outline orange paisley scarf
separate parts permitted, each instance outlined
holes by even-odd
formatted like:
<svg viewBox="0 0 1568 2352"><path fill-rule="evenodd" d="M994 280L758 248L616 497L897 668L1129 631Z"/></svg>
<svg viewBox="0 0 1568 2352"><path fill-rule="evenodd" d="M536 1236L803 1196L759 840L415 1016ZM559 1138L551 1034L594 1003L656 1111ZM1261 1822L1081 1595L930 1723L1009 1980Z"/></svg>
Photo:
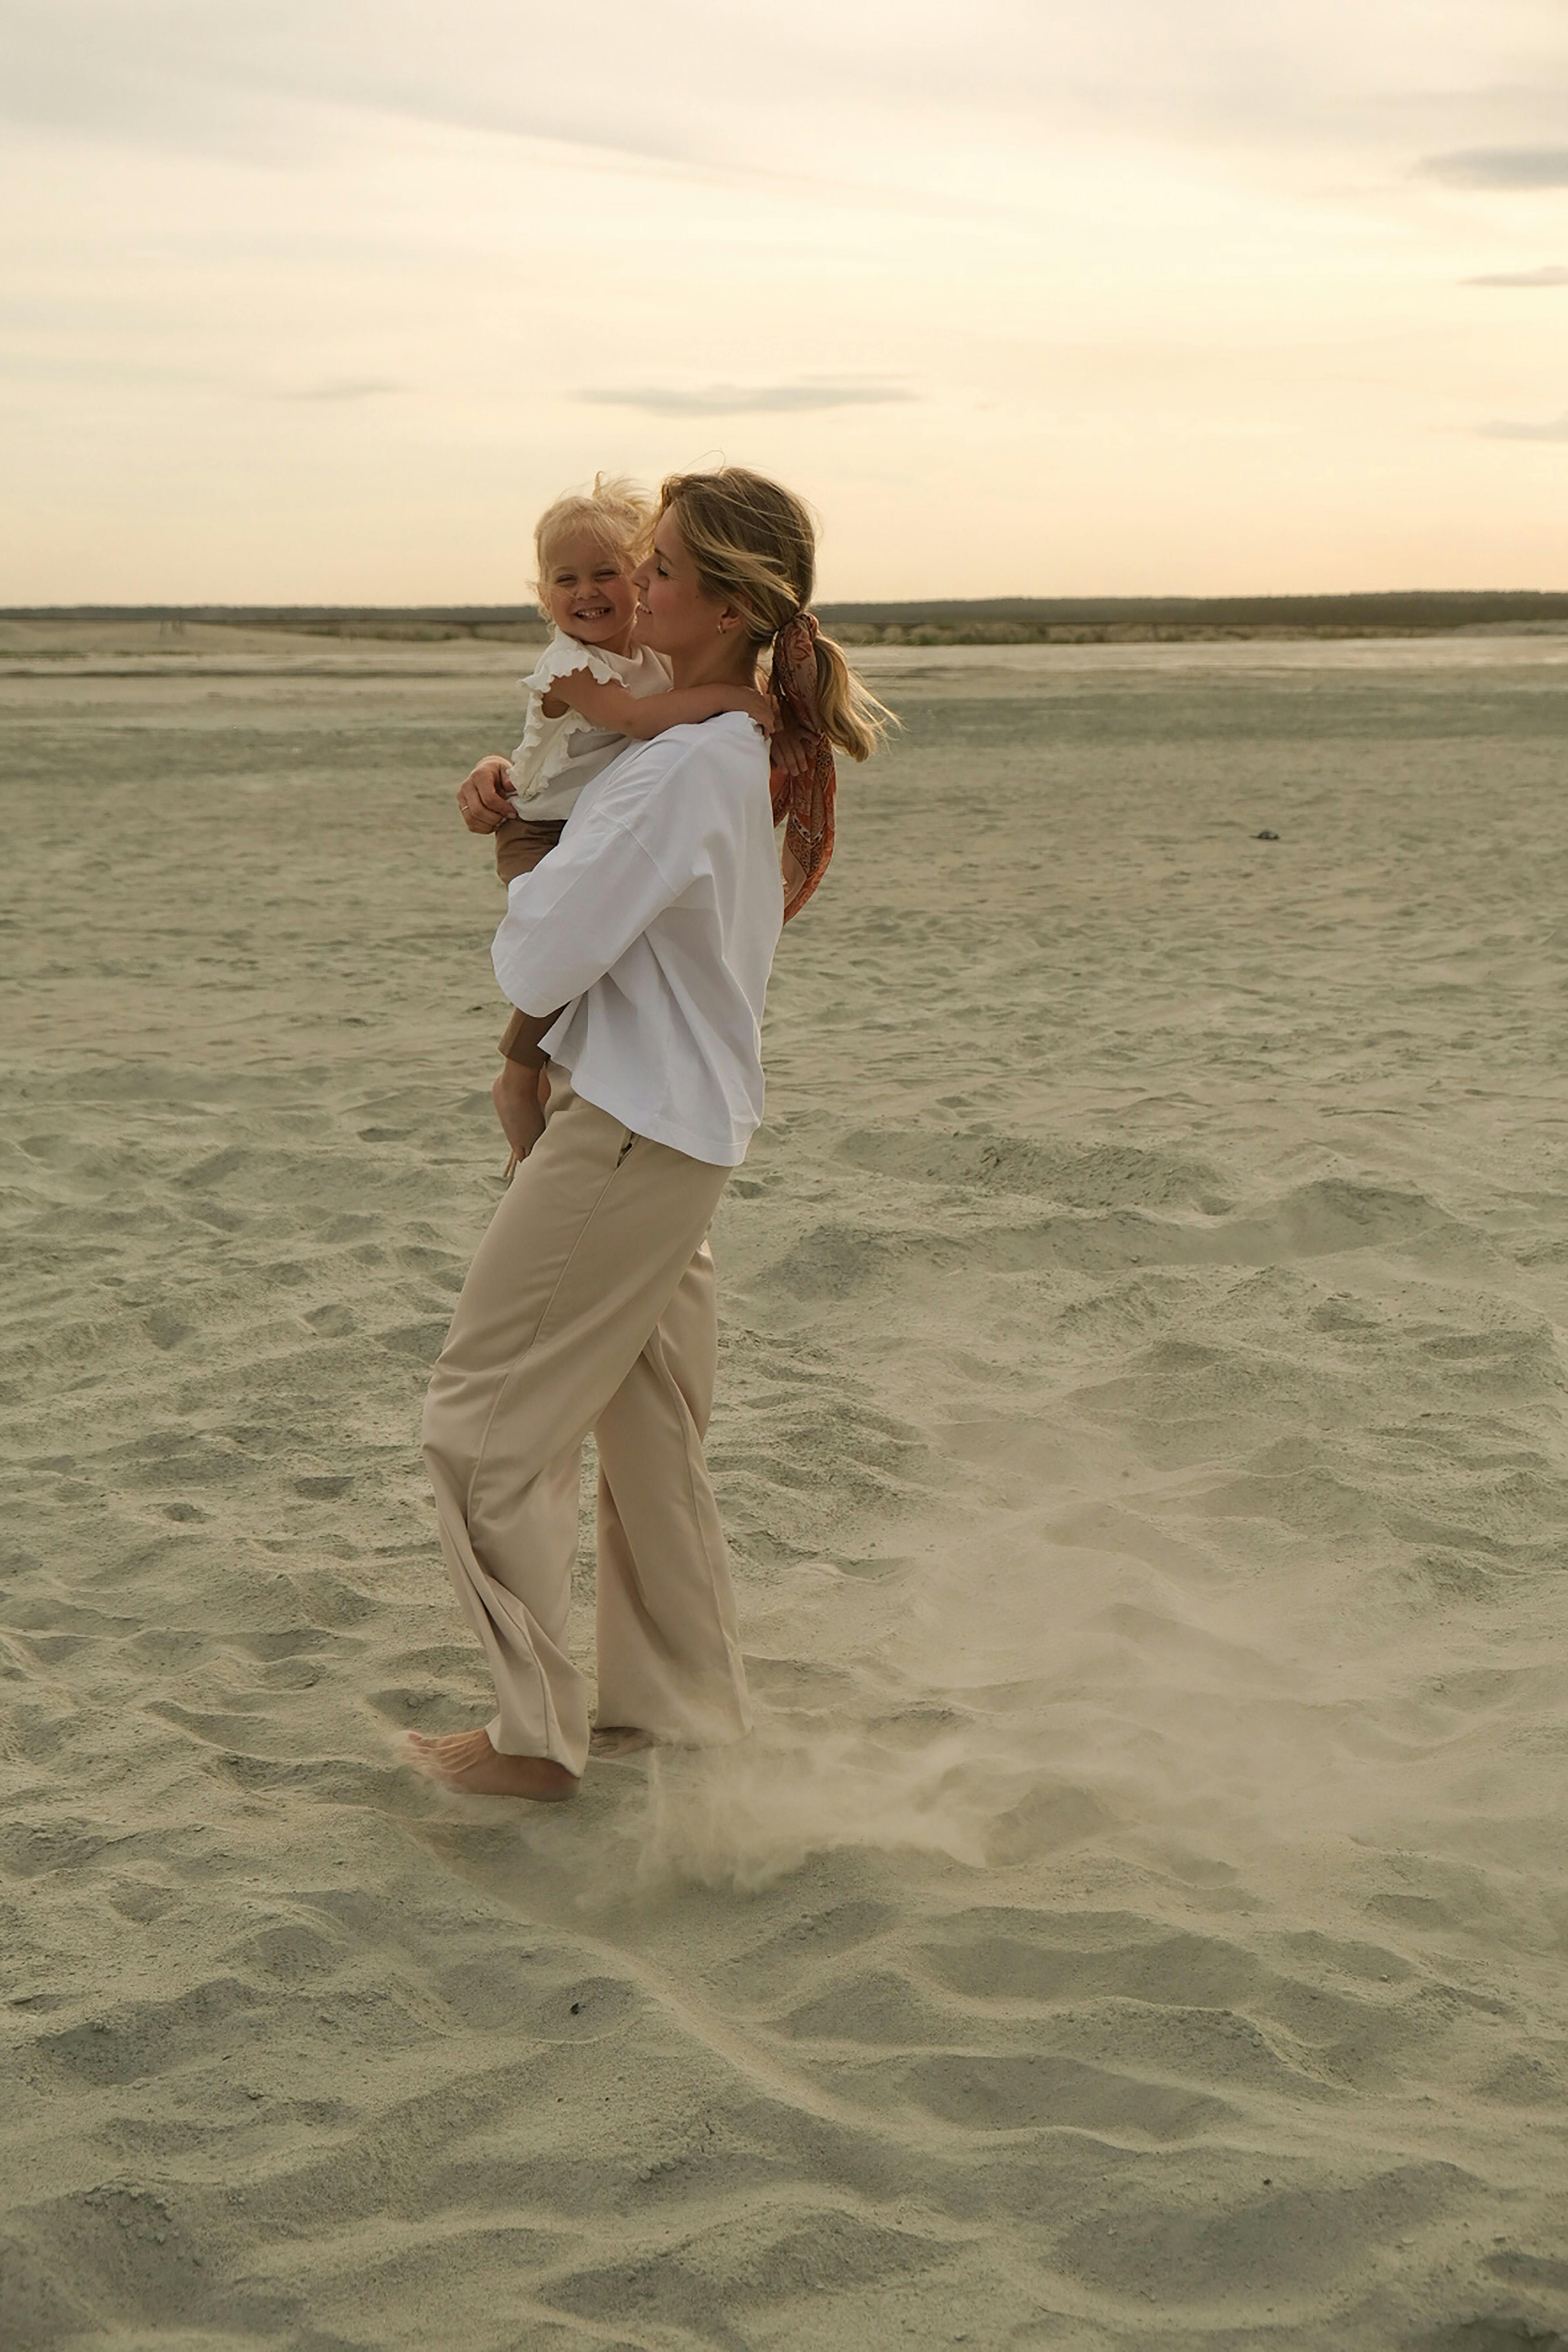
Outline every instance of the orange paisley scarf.
<svg viewBox="0 0 1568 2352"><path fill-rule="evenodd" d="M771 684L784 726L806 739L807 765L805 774L793 778L775 767L771 777L773 824L785 825L782 856L786 922L805 906L816 889L831 858L835 835L836 770L831 741L822 727L818 707L816 646L819 627L815 615L804 612L784 624L773 640Z"/></svg>

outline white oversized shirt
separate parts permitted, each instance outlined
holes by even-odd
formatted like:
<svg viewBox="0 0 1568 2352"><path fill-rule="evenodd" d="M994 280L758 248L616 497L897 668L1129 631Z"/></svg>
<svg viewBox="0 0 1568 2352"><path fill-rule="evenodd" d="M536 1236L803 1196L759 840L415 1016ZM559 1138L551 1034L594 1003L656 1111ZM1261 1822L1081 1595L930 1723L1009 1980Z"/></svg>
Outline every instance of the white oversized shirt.
<svg viewBox="0 0 1568 2352"><path fill-rule="evenodd" d="M513 878L492 951L500 988L513 1004L536 1014L566 1007L541 1043L571 1073L574 1090L635 1132L711 1165L738 1166L762 1116L761 1021L773 955L783 923L783 885L771 809L767 745L744 713L728 713L700 724L677 727L626 751L583 790L557 846L529 874Z"/></svg>

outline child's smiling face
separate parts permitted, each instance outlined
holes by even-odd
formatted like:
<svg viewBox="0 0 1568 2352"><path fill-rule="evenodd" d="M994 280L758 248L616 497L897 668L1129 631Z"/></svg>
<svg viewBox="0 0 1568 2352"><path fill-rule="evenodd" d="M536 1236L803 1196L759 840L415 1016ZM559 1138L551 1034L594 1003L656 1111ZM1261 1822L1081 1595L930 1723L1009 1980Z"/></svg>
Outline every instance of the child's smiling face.
<svg viewBox="0 0 1568 2352"><path fill-rule="evenodd" d="M586 531L568 536L555 548L542 583L555 628L575 639L619 652L627 651L636 606L636 589L619 557Z"/></svg>

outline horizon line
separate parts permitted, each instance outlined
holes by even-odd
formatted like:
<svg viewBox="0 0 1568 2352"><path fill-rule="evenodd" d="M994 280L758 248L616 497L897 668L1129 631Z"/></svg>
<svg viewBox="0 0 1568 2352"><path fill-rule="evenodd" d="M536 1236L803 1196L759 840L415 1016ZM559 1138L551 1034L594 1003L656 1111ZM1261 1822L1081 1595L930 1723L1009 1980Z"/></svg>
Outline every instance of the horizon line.
<svg viewBox="0 0 1568 2352"><path fill-rule="evenodd" d="M1568 614L1568 586L1562 589L1476 588L1236 592L1218 593L1100 594L823 598L814 609L849 619L942 617L1014 618L1141 611L1194 612L1218 608L1300 606L1536 606L1558 604ZM76 602L0 606L0 621L295 617L342 621L359 616L421 620L515 622L543 619L534 604L385 604L196 599L138 603Z"/></svg>

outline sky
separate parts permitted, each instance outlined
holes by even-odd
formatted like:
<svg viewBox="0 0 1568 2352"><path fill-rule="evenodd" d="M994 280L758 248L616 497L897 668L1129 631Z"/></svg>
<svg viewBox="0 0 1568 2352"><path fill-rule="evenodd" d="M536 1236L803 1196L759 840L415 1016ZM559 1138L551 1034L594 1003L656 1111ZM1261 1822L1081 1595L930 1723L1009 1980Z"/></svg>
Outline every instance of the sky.
<svg viewBox="0 0 1568 2352"><path fill-rule="evenodd" d="M1563 0L0 0L0 603L526 603L536 512L601 467L647 479L728 458L777 475L822 515L821 599L1568 587L1568 8Z"/></svg>

